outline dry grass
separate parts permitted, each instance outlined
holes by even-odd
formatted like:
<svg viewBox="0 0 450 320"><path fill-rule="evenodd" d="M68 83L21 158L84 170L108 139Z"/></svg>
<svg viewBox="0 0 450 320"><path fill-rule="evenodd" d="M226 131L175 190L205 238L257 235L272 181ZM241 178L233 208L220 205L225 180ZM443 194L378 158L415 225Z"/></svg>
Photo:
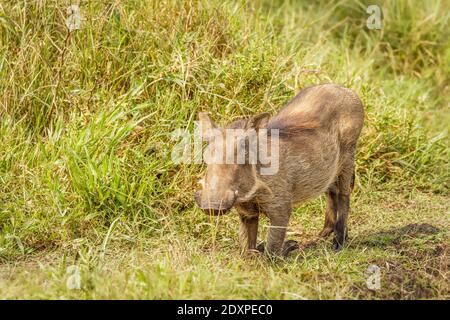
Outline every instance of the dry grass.
<svg viewBox="0 0 450 320"><path fill-rule="evenodd" d="M448 28L449 10L447 2L396 1L383 3L383 30L367 30L365 5L358 1L319 2L239 1L93 1L81 3L82 28L69 34L65 24L67 2L52 0L34 1L6 1L0 5L0 298L263 298L290 299L421 298L449 298L448 274L449 212L449 114L448 110L450 53ZM299 90L308 85L327 82L341 83L359 92L368 114L358 153L356 192L352 199L349 246L339 254L333 253L329 242L314 239L322 225L324 201L320 198L296 210L289 234L304 243L303 250L284 261L240 257L237 246L237 216L233 214L217 220L206 217L195 206L191 194L202 168L195 165L175 165L170 159L172 130L192 127L199 111L210 111L225 122L242 115L276 111ZM366 288L366 270L371 263L381 267L382 289L374 293ZM67 268L72 265L80 267L82 278L81 290L67 290Z"/></svg>

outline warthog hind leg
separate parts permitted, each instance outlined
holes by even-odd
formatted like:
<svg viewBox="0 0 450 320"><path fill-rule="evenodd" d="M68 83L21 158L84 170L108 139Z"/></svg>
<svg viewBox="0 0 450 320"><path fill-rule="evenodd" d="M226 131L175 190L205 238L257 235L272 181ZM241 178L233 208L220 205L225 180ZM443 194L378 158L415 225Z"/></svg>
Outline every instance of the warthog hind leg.
<svg viewBox="0 0 450 320"><path fill-rule="evenodd" d="M319 235L321 237L326 238L333 233L337 217L338 205L337 185L334 182L329 188L327 192L327 207L325 213L325 223L323 228Z"/></svg>

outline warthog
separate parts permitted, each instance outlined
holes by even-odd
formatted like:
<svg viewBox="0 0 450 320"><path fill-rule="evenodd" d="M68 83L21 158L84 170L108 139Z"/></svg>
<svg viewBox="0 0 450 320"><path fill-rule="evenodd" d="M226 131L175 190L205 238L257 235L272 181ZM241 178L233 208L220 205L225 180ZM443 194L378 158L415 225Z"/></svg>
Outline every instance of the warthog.
<svg viewBox="0 0 450 320"><path fill-rule="evenodd" d="M209 141L208 149L214 152L224 152L225 148L218 148L218 140L236 152L244 152L246 161L238 163L208 163L205 176L200 182L203 188L195 193L195 199L199 206L207 213L216 215L225 213L234 206L240 215L241 225L241 240L245 250L254 251L258 250L277 255L284 254L297 246L295 241L284 242L289 219L294 205L304 202L325 192L327 197L327 207L325 211L325 224L319 236L327 237L334 232L333 248L340 251L347 237L347 221L351 192L354 186L355 172L355 154L357 142L363 125L364 109L361 100L352 90L335 84L323 84L301 90L273 119L267 114L261 114L248 119L239 119L223 128L218 128L206 113L200 113L200 122L205 140ZM278 168L276 174L261 174L261 170L269 166L258 161L250 163L249 151L255 143L248 135L249 130L263 132L269 138L267 144L273 144L274 131L278 133L278 156L271 148L271 166L275 161ZM256 246L259 214L266 214L271 224L268 235L267 244ZM231 142L226 129L240 129L243 133Z"/></svg>

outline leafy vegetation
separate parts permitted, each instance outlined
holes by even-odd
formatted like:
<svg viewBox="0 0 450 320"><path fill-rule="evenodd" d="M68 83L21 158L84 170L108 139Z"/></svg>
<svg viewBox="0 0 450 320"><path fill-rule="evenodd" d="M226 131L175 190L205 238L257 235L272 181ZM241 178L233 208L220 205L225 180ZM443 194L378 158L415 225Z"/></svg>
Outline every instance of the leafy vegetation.
<svg viewBox="0 0 450 320"><path fill-rule="evenodd" d="M4 1L0 3L0 298L274 298L278 299L341 298L448 298L449 220L449 76L450 72L449 3L445 1L387 1L382 3L382 30L369 30L366 25L368 3L361 1L174 1L84 1L79 4L82 17L81 29L69 32L65 23L69 1ZM274 113L305 86L328 82L343 84L358 92L366 108L367 116L358 151L356 187L350 217L350 243L342 253L333 253L330 242L315 240L323 222L324 198L315 200L295 210L289 234L303 244L303 250L283 261L269 261L262 257L241 257L237 248L237 214L216 218L206 217L195 205L191 196L203 167L196 165L173 164L169 156L175 143L170 134L178 128L192 130L199 111L210 111L222 122L264 111ZM381 268L381 290L372 292L365 286L367 266L374 263ZM81 290L69 290L66 285L68 266L77 266L82 274Z"/></svg>

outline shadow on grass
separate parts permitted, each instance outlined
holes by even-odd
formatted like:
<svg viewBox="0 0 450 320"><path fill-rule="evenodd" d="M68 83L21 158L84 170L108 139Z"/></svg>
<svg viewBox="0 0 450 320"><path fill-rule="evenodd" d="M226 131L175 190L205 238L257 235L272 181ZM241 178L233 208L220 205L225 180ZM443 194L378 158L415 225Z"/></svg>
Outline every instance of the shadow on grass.
<svg viewBox="0 0 450 320"><path fill-rule="evenodd" d="M364 262L364 265L374 264L381 268L382 282L382 290L376 291L368 290L365 282L355 282L351 287L351 291L360 298L397 299L423 299L442 298L448 291L447 277L449 270L449 256L450 248L446 242L436 239L432 240L425 246L415 246L406 240L425 239L429 236L441 233L443 230L427 223L421 224L409 224L402 226L365 234L361 234L348 241L344 249L356 249L371 248L394 249L395 255L379 256ZM330 240L316 239L301 245L301 249L310 251L318 248L326 242L331 247Z"/></svg>
<svg viewBox="0 0 450 320"><path fill-rule="evenodd" d="M422 238L425 236L437 234L441 232L442 230L428 223L424 223L420 224L410 224L399 227L395 227L388 229L366 234L361 234L354 238L349 240L346 245L347 248L357 248L362 246L371 247L387 247L391 246L396 247L400 246L402 242L407 239ZM327 240L321 238L317 238L300 245L301 250L307 250L316 248Z"/></svg>
<svg viewBox="0 0 450 320"><path fill-rule="evenodd" d="M400 227L394 227L387 230L384 230L364 235L361 235L357 238L363 241L355 241L349 246L352 247L352 244L358 246L362 245L372 247L382 247L393 246L397 247L401 245L402 241L409 239L418 238L422 238L425 236L437 234L442 230L428 223L423 223L421 224L410 224Z"/></svg>

